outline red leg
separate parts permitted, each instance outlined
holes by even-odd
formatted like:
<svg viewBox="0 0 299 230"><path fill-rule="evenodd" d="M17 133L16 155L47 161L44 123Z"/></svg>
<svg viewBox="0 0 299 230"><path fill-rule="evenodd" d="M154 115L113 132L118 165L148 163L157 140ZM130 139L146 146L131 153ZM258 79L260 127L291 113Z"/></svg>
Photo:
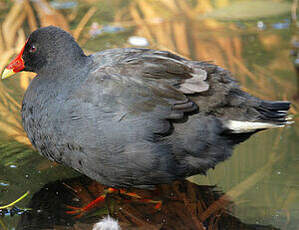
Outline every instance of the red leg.
<svg viewBox="0 0 299 230"><path fill-rule="evenodd" d="M68 214L79 214L74 217L79 218L85 213L85 212L95 207L100 203L104 201L108 193L112 193L117 191L119 191L113 188L109 188L105 190L104 189L104 194L100 195L99 197L92 201L90 203L83 207L76 207L68 205L66 207L72 210L68 211L65 212Z"/></svg>
<svg viewBox="0 0 299 230"><path fill-rule="evenodd" d="M132 197L138 199L139 199L140 202L149 203L157 204L154 207L155 209L160 210L162 205L162 201L160 200L156 201L151 199L145 199L140 196L139 195L135 193L127 192L125 190L121 189L119 190L120 194L121 194Z"/></svg>
<svg viewBox="0 0 299 230"><path fill-rule="evenodd" d="M139 200L141 202L147 203L151 203L156 204L154 207L155 209L160 210L162 205L162 201L157 201L150 199L144 199L139 195L135 193L129 192L124 191L126 190L120 189L109 188L105 190L104 189L104 193L94 200L85 206L83 207L76 207L67 205L67 208L71 209L70 211L66 211L67 214L79 214L74 217L79 218L84 214L84 213L91 209L95 207L100 203L104 201L107 195L106 194L120 192L118 193L127 196L132 197Z"/></svg>

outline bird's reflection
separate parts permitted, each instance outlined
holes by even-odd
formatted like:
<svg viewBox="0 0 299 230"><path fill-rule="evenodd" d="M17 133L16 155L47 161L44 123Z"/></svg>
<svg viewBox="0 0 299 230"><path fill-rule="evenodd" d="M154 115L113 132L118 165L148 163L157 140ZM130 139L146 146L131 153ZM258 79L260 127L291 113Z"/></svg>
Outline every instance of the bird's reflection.
<svg viewBox="0 0 299 230"><path fill-rule="evenodd" d="M233 204L225 195L218 191L215 186L200 186L186 180L166 185L159 186L154 191L132 189L131 191L143 197L149 197L162 200L163 204L160 210L155 209L152 203L143 203L139 201L131 200L118 194L110 194L105 201L92 210L86 213L79 219L66 213L68 205L75 206L84 206L101 194L105 187L92 180L84 176L75 178L51 183L46 185L32 197L29 205L32 210L22 216L17 228L25 230L34 229L92 229L93 224L108 214L115 219L117 219L122 229L211 229L276 229L269 226L260 226L242 223L239 219L233 216L229 211Z"/></svg>

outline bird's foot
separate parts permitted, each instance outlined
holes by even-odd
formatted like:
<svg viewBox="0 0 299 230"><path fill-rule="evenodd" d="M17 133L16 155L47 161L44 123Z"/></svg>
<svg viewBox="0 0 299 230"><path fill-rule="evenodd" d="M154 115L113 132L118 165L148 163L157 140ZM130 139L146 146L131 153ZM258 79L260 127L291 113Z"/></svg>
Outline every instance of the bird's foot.
<svg viewBox="0 0 299 230"><path fill-rule="evenodd" d="M67 214L72 214L70 215L78 214L74 217L79 218L83 216L87 211L93 208L99 203L105 200L106 196L106 194L103 194L85 206L83 207L78 207L67 205L67 208L71 210L70 211L66 211Z"/></svg>
<svg viewBox="0 0 299 230"><path fill-rule="evenodd" d="M70 215L78 214L74 217L79 218L83 216L86 212L95 207L100 203L104 201L105 200L108 193L112 193L115 192L115 189L111 188L107 188L109 189L105 189L102 195L101 195L94 200L87 204L86 206L82 207L78 207L67 205L66 207L71 210L70 211L66 211L67 214L72 214Z"/></svg>
<svg viewBox="0 0 299 230"><path fill-rule="evenodd" d="M92 201L90 203L83 207L78 207L67 205L66 207L71 210L65 212L68 214L73 215L78 214L74 217L78 218L82 217L86 212L97 206L97 205L105 200L107 196L107 194L116 193L123 195L139 200L139 202L156 204L155 205L154 207L156 210L160 210L162 206L162 202L161 200L155 201L157 200L147 199L146 199L135 193L129 192L126 191L122 189L109 188L104 190L103 194L99 196L99 197Z"/></svg>

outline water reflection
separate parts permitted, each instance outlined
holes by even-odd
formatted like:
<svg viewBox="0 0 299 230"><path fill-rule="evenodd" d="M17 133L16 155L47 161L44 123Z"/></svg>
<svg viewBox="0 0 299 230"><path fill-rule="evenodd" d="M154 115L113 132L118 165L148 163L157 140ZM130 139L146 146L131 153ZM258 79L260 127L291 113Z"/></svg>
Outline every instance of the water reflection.
<svg viewBox="0 0 299 230"><path fill-rule="evenodd" d="M158 186L156 190L152 191L136 190L131 190L139 195L163 200L163 204L161 210L156 210L152 204L147 204L133 200L129 200L117 194L109 195L106 201L91 211L86 213L82 218L78 219L66 213L68 209L66 205L81 206L85 205L101 194L105 187L83 176L63 181L60 180L46 185L39 191L34 194L28 206L33 209L22 216L17 228L21 230L42 229L61 229L62 226L68 226L68 229L91 229L94 223L103 217L109 215L117 219L122 229L179 229L215 229L245 230L256 229L277 229L270 226L266 226L242 223L239 219L230 214L230 210L233 204L226 195L218 191L217 187L213 186L199 186L186 180L179 182L175 182L169 185L164 185Z"/></svg>

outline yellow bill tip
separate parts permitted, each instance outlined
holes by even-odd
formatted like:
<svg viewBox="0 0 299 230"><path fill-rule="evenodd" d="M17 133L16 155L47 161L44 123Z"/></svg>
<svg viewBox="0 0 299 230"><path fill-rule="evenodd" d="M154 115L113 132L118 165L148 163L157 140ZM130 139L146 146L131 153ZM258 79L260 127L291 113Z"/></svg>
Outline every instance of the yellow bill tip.
<svg viewBox="0 0 299 230"><path fill-rule="evenodd" d="M5 68L2 74L2 79L5 79L15 74L15 72L11 69L9 69Z"/></svg>

